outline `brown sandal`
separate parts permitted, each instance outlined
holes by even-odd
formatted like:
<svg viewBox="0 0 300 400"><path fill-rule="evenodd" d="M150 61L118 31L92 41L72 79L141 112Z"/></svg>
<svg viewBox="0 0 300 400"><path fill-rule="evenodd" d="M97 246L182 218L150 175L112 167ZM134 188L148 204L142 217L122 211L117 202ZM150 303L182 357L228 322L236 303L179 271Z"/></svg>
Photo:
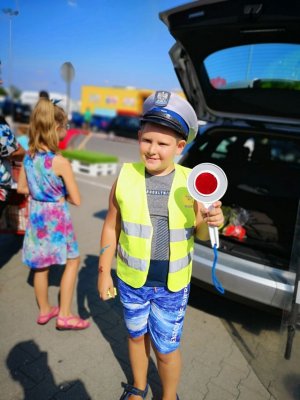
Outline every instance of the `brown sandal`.
<svg viewBox="0 0 300 400"><path fill-rule="evenodd" d="M149 386L147 383L146 387L144 391L137 388L133 386L122 382L122 387L124 387L124 390L122 395L120 399L118 400L128 400L128 398L132 395L140 396L142 399L146 399L148 391Z"/></svg>

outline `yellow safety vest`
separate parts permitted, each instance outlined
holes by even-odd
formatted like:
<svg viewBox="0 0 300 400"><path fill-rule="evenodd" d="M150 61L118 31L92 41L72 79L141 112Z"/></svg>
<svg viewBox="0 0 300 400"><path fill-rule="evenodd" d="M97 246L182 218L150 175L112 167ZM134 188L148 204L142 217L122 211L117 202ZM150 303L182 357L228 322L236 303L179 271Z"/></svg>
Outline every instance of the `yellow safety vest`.
<svg viewBox="0 0 300 400"><path fill-rule="evenodd" d="M125 163L121 169L116 188L116 197L121 213L121 229L117 252L117 276L132 287L138 288L143 286L147 278L150 262L153 229L148 208L146 191L145 168L144 163ZM175 173L170 192L168 204L170 241L170 249L169 270L167 284L169 290L176 292L188 285L191 278L195 222L194 201L187 191L187 178L191 170L175 163Z"/></svg>

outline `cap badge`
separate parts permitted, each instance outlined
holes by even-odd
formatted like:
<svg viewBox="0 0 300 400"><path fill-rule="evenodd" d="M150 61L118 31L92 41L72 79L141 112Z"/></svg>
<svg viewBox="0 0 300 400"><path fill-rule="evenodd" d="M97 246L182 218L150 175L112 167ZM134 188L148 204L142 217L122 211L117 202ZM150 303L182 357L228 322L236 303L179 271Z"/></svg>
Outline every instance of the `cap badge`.
<svg viewBox="0 0 300 400"><path fill-rule="evenodd" d="M164 107L168 104L171 94L170 92L164 91L157 91L155 94L154 103L155 105L160 107Z"/></svg>

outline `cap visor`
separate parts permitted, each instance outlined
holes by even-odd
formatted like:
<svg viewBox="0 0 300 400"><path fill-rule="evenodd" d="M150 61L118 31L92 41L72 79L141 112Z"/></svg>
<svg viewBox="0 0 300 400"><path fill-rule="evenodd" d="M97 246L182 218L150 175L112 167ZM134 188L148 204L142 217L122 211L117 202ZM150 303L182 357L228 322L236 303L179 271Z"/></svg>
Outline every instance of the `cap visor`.
<svg viewBox="0 0 300 400"><path fill-rule="evenodd" d="M141 118L142 123L143 122L151 122L160 125L162 125L171 129L179 134L186 140L186 136L178 126L170 120L167 120L158 116L154 116L151 115L144 117Z"/></svg>

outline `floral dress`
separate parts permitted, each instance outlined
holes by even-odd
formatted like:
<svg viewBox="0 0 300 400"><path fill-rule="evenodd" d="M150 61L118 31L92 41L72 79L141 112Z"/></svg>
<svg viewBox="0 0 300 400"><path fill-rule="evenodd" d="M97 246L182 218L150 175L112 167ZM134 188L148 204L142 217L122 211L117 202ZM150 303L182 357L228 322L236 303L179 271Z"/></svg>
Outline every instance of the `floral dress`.
<svg viewBox="0 0 300 400"><path fill-rule="evenodd" d="M59 265L66 264L67 258L75 258L79 256L78 245L76 240L70 215L69 206L66 201L60 202L61 198L66 196L66 188L62 178L55 175L52 165L55 154L51 152L37 152L33 157L26 155L24 159L24 166L31 198L30 201L30 211L23 244L23 262L31 268L36 269L46 268L52 265Z"/></svg>

